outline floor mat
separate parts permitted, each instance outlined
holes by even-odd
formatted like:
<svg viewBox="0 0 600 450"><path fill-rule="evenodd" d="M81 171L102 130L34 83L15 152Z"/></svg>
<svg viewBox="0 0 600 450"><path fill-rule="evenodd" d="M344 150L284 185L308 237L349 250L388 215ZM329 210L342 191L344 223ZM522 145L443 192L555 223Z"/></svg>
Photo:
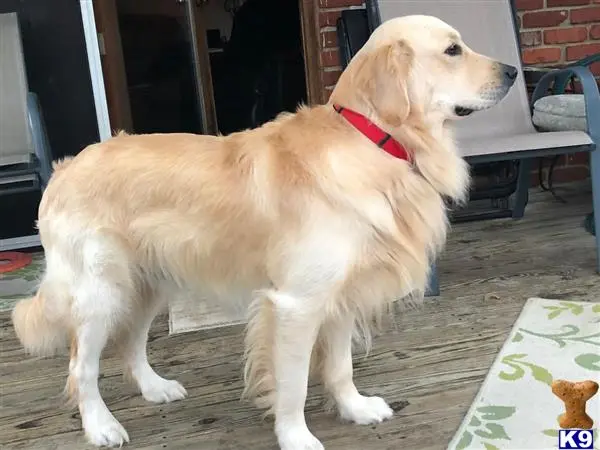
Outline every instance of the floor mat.
<svg viewBox="0 0 600 450"><path fill-rule="evenodd" d="M240 309L233 309L229 311L224 310L214 303L190 294L181 294L169 300L169 330L170 334L174 334L220 327L244 323L246 319L246 314L244 310Z"/></svg>
<svg viewBox="0 0 600 450"><path fill-rule="evenodd" d="M533 298L528 300L511 333L490 370L484 383L470 409L448 448L452 450L493 450L504 449L525 450L558 448L558 416L564 412L564 404L551 391L552 380L563 379L571 381L600 380L600 303L573 302ZM600 448L597 435L600 424L600 394L596 394L587 404L587 413L594 419L595 449Z"/></svg>
<svg viewBox="0 0 600 450"><path fill-rule="evenodd" d="M20 269L5 273L0 273L0 311L10 310L20 298L31 296L35 293L44 270L44 257L43 252L31 254L32 258L32 262L26 266Z"/></svg>

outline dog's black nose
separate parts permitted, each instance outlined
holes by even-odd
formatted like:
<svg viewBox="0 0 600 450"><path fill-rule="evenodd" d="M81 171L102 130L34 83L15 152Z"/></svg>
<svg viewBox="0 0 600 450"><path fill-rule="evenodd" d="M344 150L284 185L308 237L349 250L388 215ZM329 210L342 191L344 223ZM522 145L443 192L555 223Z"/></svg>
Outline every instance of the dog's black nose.
<svg viewBox="0 0 600 450"><path fill-rule="evenodd" d="M517 68L509 65L504 64L502 65L502 69L504 76L505 82L508 84L512 84L515 80L517 78L518 72Z"/></svg>

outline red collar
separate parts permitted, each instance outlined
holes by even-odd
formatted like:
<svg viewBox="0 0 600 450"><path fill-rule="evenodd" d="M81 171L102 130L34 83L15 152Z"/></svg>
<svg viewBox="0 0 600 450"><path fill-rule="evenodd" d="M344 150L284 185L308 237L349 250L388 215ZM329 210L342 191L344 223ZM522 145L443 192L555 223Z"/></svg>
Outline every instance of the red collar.
<svg viewBox="0 0 600 450"><path fill-rule="evenodd" d="M396 140L383 130L361 114L335 104L332 107L360 132L379 147L391 155L402 160L410 161L410 156L407 150Z"/></svg>

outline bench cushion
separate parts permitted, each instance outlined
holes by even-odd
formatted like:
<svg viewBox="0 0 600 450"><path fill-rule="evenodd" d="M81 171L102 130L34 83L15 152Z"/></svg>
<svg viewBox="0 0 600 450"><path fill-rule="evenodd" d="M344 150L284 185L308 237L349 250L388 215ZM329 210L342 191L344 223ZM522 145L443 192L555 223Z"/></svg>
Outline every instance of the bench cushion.
<svg viewBox="0 0 600 450"><path fill-rule="evenodd" d="M533 114L533 123L542 130L557 131L565 131L570 130L587 131L587 124L584 97L582 94L576 94L566 95L563 94L559 95L552 95L544 97L535 102Z"/></svg>

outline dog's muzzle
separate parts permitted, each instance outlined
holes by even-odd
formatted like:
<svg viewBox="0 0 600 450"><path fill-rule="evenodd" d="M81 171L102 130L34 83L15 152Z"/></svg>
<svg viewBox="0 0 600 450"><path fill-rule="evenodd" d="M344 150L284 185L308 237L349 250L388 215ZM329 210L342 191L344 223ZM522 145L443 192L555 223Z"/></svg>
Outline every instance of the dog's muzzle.
<svg viewBox="0 0 600 450"><path fill-rule="evenodd" d="M500 70L502 74L503 78L503 85L509 88L513 85L518 75L518 70L516 67L509 65L500 63Z"/></svg>

